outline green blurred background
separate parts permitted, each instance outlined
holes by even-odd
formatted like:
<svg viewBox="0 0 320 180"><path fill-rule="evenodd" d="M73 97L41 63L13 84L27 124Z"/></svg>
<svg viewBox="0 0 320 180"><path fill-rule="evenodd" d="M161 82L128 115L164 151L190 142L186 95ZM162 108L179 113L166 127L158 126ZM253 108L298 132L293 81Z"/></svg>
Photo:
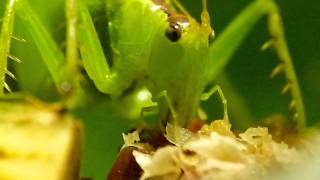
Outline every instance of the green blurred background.
<svg viewBox="0 0 320 180"><path fill-rule="evenodd" d="M281 113L289 116L288 107L289 97L280 95L281 90L285 82L282 76L270 80L269 76L278 61L273 51L259 52L259 48L268 38L266 19L262 19L252 31L226 68L226 73L231 81L232 85L243 98L254 118L258 121L273 114ZM320 0L303 1L299 0L277 0L282 13L288 43L302 91L309 125L319 122L320 116ZM127 118L116 112L115 108L122 108L121 103L112 104L107 96L98 93L89 80L84 86L86 90L82 103L74 112L75 116L83 122L85 133L84 153L82 171L83 177L92 177L96 179L104 179L110 168L122 143L121 133L127 131L132 123ZM54 101L59 99L43 63L31 38L17 19L15 27L15 35L26 39L28 43L23 43L14 41L12 47L12 53L23 61L22 64L10 63L10 68L16 74L18 83L12 82L13 89L25 91L46 101ZM65 30L63 9L64 1L60 0L29 0L37 14L62 48L64 48ZM209 12L212 16L212 24L218 36L226 25L252 0L209 0ZM106 45L105 36L105 18L103 10L104 6L102 0L86 0L94 17L101 38L102 44ZM209 114L210 119L220 118L222 111L217 97L213 97L207 102L203 104L204 108ZM181 0L192 14L199 17L201 6L200 0ZM236 127L241 127L242 122L238 120L231 115L231 119ZM5 0L0 1L0 16L2 16ZM233 99L228 97L228 93L226 94L229 103L237 108L237 102L233 103ZM228 92L229 85L218 80L222 87Z"/></svg>

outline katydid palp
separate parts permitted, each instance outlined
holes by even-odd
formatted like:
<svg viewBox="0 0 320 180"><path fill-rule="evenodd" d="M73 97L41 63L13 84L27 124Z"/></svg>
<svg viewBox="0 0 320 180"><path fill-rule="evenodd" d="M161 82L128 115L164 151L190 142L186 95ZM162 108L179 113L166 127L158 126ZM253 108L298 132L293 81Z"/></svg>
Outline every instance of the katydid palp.
<svg viewBox="0 0 320 180"><path fill-rule="evenodd" d="M226 100L218 86L214 87L207 93L203 92L205 88L222 70L248 33L262 16L268 15L271 39L264 47L271 44L275 49L281 61L280 65L288 80L287 90L291 90L295 112L296 125L300 127L304 126L305 117L303 104L298 84L284 37L281 19L277 5L271 0L256 0L246 7L213 43L209 43L215 34L210 25L210 19L205 0L202 1L203 9L201 15L201 23L197 22L184 8L177 0L128 0L124 1L108 0L106 9L109 21L109 34L113 53L112 66L107 65L102 53L96 56L99 63L93 63L88 57L88 52L92 52L93 46L88 45L88 37L92 35L82 31L80 39L84 47L81 51L85 68L99 90L105 93L117 96L127 89L134 81L146 85L158 104L161 120L164 126L168 122L184 126L195 116L201 99L207 99L213 92L218 92L224 104L224 118L227 119ZM89 13L85 12L83 7L81 11L81 19L89 18ZM94 31L94 27L92 23L91 28L87 28L88 33ZM281 68L276 68L273 74L279 73ZM87 21L87 25L91 23Z"/></svg>

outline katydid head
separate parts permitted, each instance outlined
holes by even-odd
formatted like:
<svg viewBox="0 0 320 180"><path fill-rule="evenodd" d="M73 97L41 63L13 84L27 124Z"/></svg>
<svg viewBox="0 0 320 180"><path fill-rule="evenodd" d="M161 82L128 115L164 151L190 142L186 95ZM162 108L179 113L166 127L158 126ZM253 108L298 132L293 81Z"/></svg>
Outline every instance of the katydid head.
<svg viewBox="0 0 320 180"><path fill-rule="evenodd" d="M166 91L168 96L172 102L172 106L176 113L174 116L167 102L161 101L159 103L161 119L165 126L166 122L177 123L181 126L185 126L190 120L194 118L199 107L200 97L208 81L208 73L210 61L209 56L209 42L213 35L212 29L210 25L210 18L206 8L206 0L202 0L203 6L203 11L201 15L201 23L197 22L177 0L171 0L180 12L177 12L166 9L167 18L155 36L151 50L149 66L149 76L152 85L149 88L153 94L157 94L162 91Z"/></svg>
<svg viewBox="0 0 320 180"><path fill-rule="evenodd" d="M212 40L214 37L214 32L210 24L210 18L209 14L207 10L207 0L202 0L202 4L201 21L200 23L195 20L184 7L180 4L178 0L173 0L173 2L177 8L178 8L181 13L169 12L168 15L169 15L168 20L169 24L166 30L165 34L167 38L173 42L177 42L181 39L187 39L182 43L189 42L194 44L198 44L199 43L194 43L195 41L206 44L206 40Z"/></svg>

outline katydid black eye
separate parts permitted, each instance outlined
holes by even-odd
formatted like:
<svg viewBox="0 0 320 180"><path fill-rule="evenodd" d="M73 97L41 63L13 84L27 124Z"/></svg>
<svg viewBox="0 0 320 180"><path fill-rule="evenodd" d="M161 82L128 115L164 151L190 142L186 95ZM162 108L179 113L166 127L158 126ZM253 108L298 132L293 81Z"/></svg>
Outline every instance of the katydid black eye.
<svg viewBox="0 0 320 180"><path fill-rule="evenodd" d="M173 42L177 42L181 37L181 28L178 24L172 23L168 26L168 27L165 32L166 37L171 41Z"/></svg>

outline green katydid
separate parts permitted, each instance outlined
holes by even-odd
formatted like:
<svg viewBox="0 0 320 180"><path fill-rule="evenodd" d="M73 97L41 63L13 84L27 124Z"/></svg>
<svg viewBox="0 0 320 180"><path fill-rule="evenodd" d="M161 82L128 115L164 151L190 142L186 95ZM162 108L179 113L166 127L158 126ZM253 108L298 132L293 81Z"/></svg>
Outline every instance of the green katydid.
<svg viewBox="0 0 320 180"><path fill-rule="evenodd" d="M89 14L82 5L81 18L87 28L81 32L80 40L83 46L81 51L85 67L89 75L94 81L100 91L116 96L121 94L134 81L143 82L151 92L154 98L158 102L161 120L165 124L169 122L183 126L195 116L201 99L207 99L213 92L219 92L225 107L223 118L227 119L226 99L224 98L220 88L216 86L207 93L203 92L205 87L220 73L232 55L256 22L264 15L269 15L269 24L272 41L281 61L281 66L285 71L293 97L292 103L296 109L296 118L298 127L303 127L305 119L303 105L298 84L284 38L280 16L276 4L271 0L256 0L248 6L212 44L208 43L214 34L210 24L210 18L206 6L206 1L202 0L203 8L201 16L201 23L197 22L183 7L178 1L174 0L129 0L125 1L107 0L107 10L109 21L109 33L113 52L112 67L107 64L102 53L95 55L97 63L88 58L93 49L88 40L94 30L93 26L88 20ZM279 73L279 68L275 69L274 74ZM177 13L174 8L179 9Z"/></svg>
<svg viewBox="0 0 320 180"><path fill-rule="evenodd" d="M158 87L152 85L152 79L154 84L161 86L171 85L167 81L177 83L167 74L172 66L177 67L175 61L171 62L167 61L153 61L153 73L150 67L151 58L134 65L119 64L117 70L115 58L112 66L107 64L88 10L81 0L72 1L73 5L78 4L80 25L78 26L81 56L86 70L89 76L100 91L113 95L118 95L123 91L134 81L138 81L149 87L152 92L154 97L157 97L159 92L167 92L167 96L173 107L170 113L167 102L160 102L160 114L164 121L173 120L183 126L189 119L181 119L182 122L178 122L181 113L187 112L191 114L183 114L184 117L195 116L195 105L185 106L175 94L191 92L190 98L198 104L200 100L199 93L201 94L204 86L215 79L216 75L220 73L240 44L259 19L265 15L269 15L269 25L272 38L264 47L272 45L279 55L281 62L280 66L274 70L272 74L275 75L281 71L285 71L289 83L284 90L290 90L293 96L293 100L290 106L296 108L297 118L297 124L299 128L303 127L305 119L302 101L298 84L293 69L290 56L288 52L284 38L281 22L277 6L272 0L255 0L242 11L226 29L218 37L212 44L208 43L208 47L201 49L206 51L208 57L206 66L209 70L206 72L199 71L196 75L197 80L195 84L189 83L193 87L184 88L189 77L177 82L178 89ZM63 53L38 20L26 0L17 0L16 14L20 17L25 24L45 61L48 69L58 88L65 78L62 72L64 72ZM140 43L130 38L138 24L134 24L132 18L136 17L129 9L133 9L138 6L129 6L130 3L142 6L152 15L156 16L160 14L159 5L150 0L107 0L109 4L108 13L112 21L121 20L116 14L116 7L126 7L116 3L125 2L129 11L122 9L124 14L128 13L126 17L133 17L124 19L123 23L128 26L132 22L134 28L126 29L120 29L125 36L127 34L129 39L132 40L126 50L134 52ZM163 60L162 56L166 55L170 51L178 56L179 52L164 46L159 40L165 41L167 37L165 35L166 32L173 32L167 30L169 26L168 19L165 13L162 19L154 21L148 16L141 14L139 21L150 21L151 27L155 24L160 27L155 31L149 26L142 27L140 30L149 30L154 33L154 42L159 44L149 44L144 42L147 49L151 50L157 58L156 60ZM0 43L0 64L6 61L10 44L6 43ZM5 14L3 29L10 23L12 27L13 17L8 9ZM1 31L1 42L9 42L12 31ZM119 37L120 31L117 33L113 31L109 34L115 38ZM184 37L183 33L178 42L171 42L175 45L182 43ZM4 79L4 74L2 70L6 68L5 66L0 69L0 79ZM201 54L195 59L188 59L198 61L194 64L199 68L199 61ZM71 5L67 7L67 11L73 11L76 7ZM75 48L74 38L68 47ZM136 71L140 66L147 69L142 69L141 73ZM207 80L200 79L200 75L207 76ZM187 66L184 70L190 70L193 66ZM138 62L124 61L124 63L136 63ZM124 73L127 71L132 71L130 75ZM181 107L177 107L176 101L179 102ZM3 88L4 83L0 83L0 88ZM128 78L120 78L120 74ZM177 74L173 74L175 78L179 78ZM176 111L177 120L173 115ZM120 51L114 51L115 56ZM115 91L109 88L115 86ZM174 6L174 3L172 3L167 6ZM144 31L138 33L148 34ZM179 66L180 71L184 66ZM13 8L9 4L7 8ZM181 7L176 8L183 11ZM168 0L165 2L169 3L172 2ZM192 17L187 15L187 19ZM187 44L183 44L183 47L187 46ZM155 49L160 47L165 49ZM194 51L190 48L190 53ZM162 81L162 77L167 78ZM208 93L206 98L212 93ZM205 95L201 97L205 100ZM114 15L113 20L110 16ZM123 50L122 54L127 53ZM136 11L141 13L144 11ZM195 41L187 41L191 43ZM202 87L197 85L202 84ZM72 24L67 22L68 25Z"/></svg>
<svg viewBox="0 0 320 180"><path fill-rule="evenodd" d="M134 81L143 81L159 105L160 117L165 126L167 122L176 123L183 127L190 119L195 117L203 91L208 82L210 69L208 65L210 64L209 53L209 41L213 36L213 32L210 25L210 19L205 7L202 16L202 23L200 24L183 10L185 14L179 13L175 13L173 7L169 4L163 1L129 0L131 1L107 1L107 11L109 18L109 30L113 52L113 60L114 64L111 70L104 70L106 79L103 85L100 86L102 91L114 95L120 95ZM223 99L225 106L225 118L227 118L226 101L224 97ZM215 87L211 93L217 90L223 96L220 89ZM178 2L174 3L179 6L182 11L182 8ZM207 1L203 1L204 7Z"/></svg>
<svg viewBox="0 0 320 180"><path fill-rule="evenodd" d="M203 8L200 24L193 19L177 0L106 0L109 22L109 32L113 53L112 66L109 66L105 58L89 13L84 3L79 1L71 1L73 5L67 6L67 11L74 11L77 4L79 11L79 17L80 25L78 29L81 56L87 73L100 91L117 97L135 81L148 87L156 101L158 101L161 119L164 124L168 122L175 123L183 126L195 116L201 99L206 99L214 92L219 91L225 105L225 119L226 117L226 101L219 88L216 87L204 94L203 90L221 71L237 48L258 20L264 15L269 15L269 24L272 41L266 45L272 44L278 53L281 63L279 67L275 69L274 74L284 70L288 79L288 84L284 90L291 90L294 99L290 105L296 109L297 126L303 127L305 118L302 100L298 84L284 38L280 16L276 4L271 0L255 0L239 15L213 43L209 43L209 39L214 37L210 25L210 19L206 7L206 1L202 0ZM53 58L45 60L48 68L57 86L65 79L65 67L62 73L59 68L63 64L62 60L63 56L51 38L35 17L25 0L19 0L18 4L17 13L26 24L30 32L37 40L37 45L44 57L49 55ZM76 47L74 38L69 47ZM52 47L44 49L46 42ZM7 36L3 32L1 36ZM76 26L73 21L72 27ZM75 54L73 49L71 54Z"/></svg>

